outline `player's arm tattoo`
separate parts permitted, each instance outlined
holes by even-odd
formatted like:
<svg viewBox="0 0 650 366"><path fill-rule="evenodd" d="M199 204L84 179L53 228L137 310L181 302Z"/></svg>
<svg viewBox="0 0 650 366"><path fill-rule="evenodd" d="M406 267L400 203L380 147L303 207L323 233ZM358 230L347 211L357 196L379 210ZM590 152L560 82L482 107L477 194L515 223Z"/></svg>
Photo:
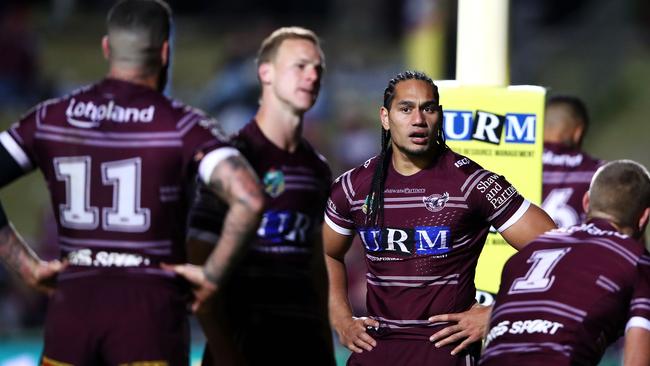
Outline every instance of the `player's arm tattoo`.
<svg viewBox="0 0 650 366"><path fill-rule="evenodd" d="M33 276L33 270L39 261L38 257L17 233L11 224L9 224L0 229L0 259L6 267L17 274L28 282Z"/></svg>
<svg viewBox="0 0 650 366"><path fill-rule="evenodd" d="M216 247L206 261L204 271L207 279L218 285L223 276L227 272L236 256L241 252L245 243L253 234L260 220L264 199L259 181L254 171L245 159L241 156L231 156L217 165L212 173L209 184L215 193L230 206L224 220L222 232Z"/></svg>

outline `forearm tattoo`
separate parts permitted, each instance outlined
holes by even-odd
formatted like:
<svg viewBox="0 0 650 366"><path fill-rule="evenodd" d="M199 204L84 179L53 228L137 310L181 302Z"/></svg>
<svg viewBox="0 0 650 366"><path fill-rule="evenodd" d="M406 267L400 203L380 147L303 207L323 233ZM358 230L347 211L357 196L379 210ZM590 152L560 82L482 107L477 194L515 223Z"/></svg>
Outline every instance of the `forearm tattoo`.
<svg viewBox="0 0 650 366"><path fill-rule="evenodd" d="M211 177L210 186L223 200L229 204L229 209L224 220L222 232L216 247L205 263L204 271L206 278L216 285L220 282L223 275L227 272L240 249L255 231L260 219L260 208L263 197L260 184L255 173L248 163L240 156L234 156L225 160L217 166Z"/></svg>
<svg viewBox="0 0 650 366"><path fill-rule="evenodd" d="M38 257L36 255L16 233L11 225L8 225L0 229L0 259L5 266L25 279L30 275L34 264L38 261Z"/></svg>

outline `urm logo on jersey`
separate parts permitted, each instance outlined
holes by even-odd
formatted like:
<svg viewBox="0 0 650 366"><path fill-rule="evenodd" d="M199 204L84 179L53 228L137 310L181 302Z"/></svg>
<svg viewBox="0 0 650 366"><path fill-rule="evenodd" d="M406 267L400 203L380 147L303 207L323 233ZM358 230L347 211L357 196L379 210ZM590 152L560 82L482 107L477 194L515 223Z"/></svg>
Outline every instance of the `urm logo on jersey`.
<svg viewBox="0 0 650 366"><path fill-rule="evenodd" d="M284 241L298 242L302 243L306 242L311 226L311 219L306 215L299 212L287 211L277 211L269 210L264 213L259 227L257 231L257 235L272 242L276 243Z"/></svg>
<svg viewBox="0 0 650 366"><path fill-rule="evenodd" d="M407 255L417 254L418 255L438 255L448 253L451 249L451 233L449 227L445 226L417 226L413 229L397 228L364 228L358 230L359 235L367 251L372 252L383 252Z"/></svg>
<svg viewBox="0 0 650 366"><path fill-rule="evenodd" d="M536 114L527 114L509 113L504 116L489 112L478 110L474 113L471 111L462 111L448 110L444 112L443 128L446 138L451 141L463 141L474 140L481 141L493 144L500 144L502 139L503 132L505 131L505 135L504 142L518 144L533 144L536 140Z"/></svg>

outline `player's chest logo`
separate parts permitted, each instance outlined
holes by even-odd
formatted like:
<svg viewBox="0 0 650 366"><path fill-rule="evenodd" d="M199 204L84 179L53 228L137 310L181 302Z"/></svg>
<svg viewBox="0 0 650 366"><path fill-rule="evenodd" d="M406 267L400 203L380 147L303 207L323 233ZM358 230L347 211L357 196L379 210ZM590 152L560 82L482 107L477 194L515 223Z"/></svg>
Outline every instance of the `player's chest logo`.
<svg viewBox="0 0 650 366"><path fill-rule="evenodd" d="M285 188L285 177L282 171L274 168L270 168L265 174L263 178L263 183L266 191L271 197L275 198L284 192Z"/></svg>
<svg viewBox="0 0 650 366"><path fill-rule="evenodd" d="M446 191L443 195L437 194L433 194L429 196L422 198L424 204L427 210L433 212L437 212L443 209L448 201L449 199L449 195Z"/></svg>
<svg viewBox="0 0 650 366"><path fill-rule="evenodd" d="M371 213L372 201L374 196L374 192L372 195L373 196L367 195L361 208L362 212L367 215L368 215Z"/></svg>

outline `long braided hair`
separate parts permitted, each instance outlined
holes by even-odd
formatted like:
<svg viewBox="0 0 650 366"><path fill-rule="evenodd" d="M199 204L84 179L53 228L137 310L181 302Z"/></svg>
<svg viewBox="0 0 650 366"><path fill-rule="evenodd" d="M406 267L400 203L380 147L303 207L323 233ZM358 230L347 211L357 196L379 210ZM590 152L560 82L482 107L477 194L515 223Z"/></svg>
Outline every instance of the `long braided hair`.
<svg viewBox="0 0 650 366"><path fill-rule="evenodd" d="M391 144L391 132L382 127L381 134L381 151L377 158L377 162L373 176L370 191L365 202L367 209L366 224L370 227L379 227L383 226L384 189L386 177L386 172L389 164L392 151ZM407 80L419 80L424 81L432 86L436 100L439 100L439 96L438 89L431 78L422 72L416 71L405 71L398 74L389 81L384 93L383 107L390 111L395 94L395 88L398 83ZM442 107L439 108L441 119L436 129L434 138L438 153L447 148L442 127Z"/></svg>

